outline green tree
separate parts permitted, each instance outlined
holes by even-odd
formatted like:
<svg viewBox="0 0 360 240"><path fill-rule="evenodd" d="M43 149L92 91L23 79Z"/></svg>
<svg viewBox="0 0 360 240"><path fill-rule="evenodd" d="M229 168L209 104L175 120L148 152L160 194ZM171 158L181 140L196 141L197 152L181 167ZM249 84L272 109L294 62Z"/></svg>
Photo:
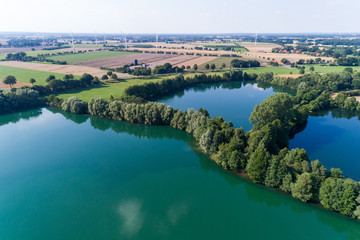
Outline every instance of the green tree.
<svg viewBox="0 0 360 240"><path fill-rule="evenodd" d="M358 205L355 211L354 212L355 217L357 217L360 221L360 195L359 195L356 200L358 204Z"/></svg>
<svg viewBox="0 0 360 240"><path fill-rule="evenodd" d="M14 76L10 75L6 76L3 80L3 83L7 85L10 85L10 88L12 88L12 85L16 84L17 82L16 78Z"/></svg>
<svg viewBox="0 0 360 240"><path fill-rule="evenodd" d="M313 66L311 66L310 69L311 73L312 72L315 70Z"/></svg>
<svg viewBox="0 0 360 240"><path fill-rule="evenodd" d="M283 58L281 61L281 63L285 64L289 61L285 58Z"/></svg>
<svg viewBox="0 0 360 240"><path fill-rule="evenodd" d="M29 81L33 86L36 81L34 78L33 78L32 77Z"/></svg>
<svg viewBox="0 0 360 240"><path fill-rule="evenodd" d="M253 112L251 114L250 119L250 123L254 124L254 127L257 128L262 127L269 123L271 123L276 120L279 119L282 124L285 128L290 125L296 117L296 110L293 109L294 102L292 96L288 94L284 93L279 93L274 95L273 95L263 101L260 105L256 105Z"/></svg>
<svg viewBox="0 0 360 240"><path fill-rule="evenodd" d="M264 183L266 175L267 168L271 155L262 148L259 147L251 156L248 163L246 167L246 170L249 175L250 178L256 183Z"/></svg>
<svg viewBox="0 0 360 240"><path fill-rule="evenodd" d="M224 62L221 66L222 68L226 68L226 64Z"/></svg>
<svg viewBox="0 0 360 240"><path fill-rule="evenodd" d="M111 76L112 79L114 80L118 79L118 77L114 72Z"/></svg>
<svg viewBox="0 0 360 240"><path fill-rule="evenodd" d="M112 71L108 71L106 75L110 77L112 76L113 72Z"/></svg>
<svg viewBox="0 0 360 240"><path fill-rule="evenodd" d="M305 70L303 69L301 69L300 72L300 74L305 74Z"/></svg>
<svg viewBox="0 0 360 240"><path fill-rule="evenodd" d="M199 70L198 69L198 65L196 64L194 64L193 69L195 71Z"/></svg>
<svg viewBox="0 0 360 240"><path fill-rule="evenodd" d="M49 76L46 80L47 84L48 83L51 81L56 79L54 75L49 75Z"/></svg>
<svg viewBox="0 0 360 240"><path fill-rule="evenodd" d="M210 70L215 70L216 69L216 65L215 64L211 64L210 68L212 69Z"/></svg>
<svg viewBox="0 0 360 240"><path fill-rule="evenodd" d="M288 193L292 192L291 191L291 186L293 182L293 178L291 174L289 173L287 174L286 174L282 181L282 186L281 184L280 189Z"/></svg>
<svg viewBox="0 0 360 240"><path fill-rule="evenodd" d="M305 173L301 174L295 183L291 184L291 188L292 196L299 199L304 202L306 202L312 199L313 197L313 182L312 175L309 173Z"/></svg>
<svg viewBox="0 0 360 240"><path fill-rule="evenodd" d="M358 197L359 193L359 184L354 181L350 179L343 180L345 179L328 178L322 185L320 189L319 198L321 203L325 208L342 213L342 214L350 216L354 216L354 212L357 206L356 198Z"/></svg>
<svg viewBox="0 0 360 240"><path fill-rule="evenodd" d="M106 75L104 75L100 78L103 80L107 80L108 78L108 76Z"/></svg>
<svg viewBox="0 0 360 240"><path fill-rule="evenodd" d="M206 70L209 70L210 69L210 65L208 64L206 64L205 67Z"/></svg>

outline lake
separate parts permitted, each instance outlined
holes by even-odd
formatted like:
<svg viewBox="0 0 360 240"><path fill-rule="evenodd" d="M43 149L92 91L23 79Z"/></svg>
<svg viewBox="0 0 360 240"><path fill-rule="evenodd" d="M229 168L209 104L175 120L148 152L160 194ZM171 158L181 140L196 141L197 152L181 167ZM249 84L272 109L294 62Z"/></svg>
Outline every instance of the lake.
<svg viewBox="0 0 360 240"><path fill-rule="evenodd" d="M215 117L222 116L227 121L232 121L235 127L243 127L245 131L251 130L252 126L249 122L249 118L255 106L270 96L278 92L287 92L293 95L293 92L282 88L263 83L247 82L231 82L227 83L209 84L190 88L162 98L157 101L184 111L188 110L188 108L192 108L196 110L203 108L209 111L211 117Z"/></svg>
<svg viewBox="0 0 360 240"><path fill-rule="evenodd" d="M360 182L360 128L359 113L342 110L333 110L331 111L321 112L309 117L305 130L295 136L290 142L289 148L305 148L307 151L311 160L320 159L326 168L340 168L346 177L350 177Z"/></svg>
<svg viewBox="0 0 360 240"><path fill-rule="evenodd" d="M9 240L75 239L79 240L108 239L242 239L360 239L360 223L312 205L302 203L282 193L254 184L220 168L205 155L199 152L191 135L168 127L136 125L128 123L61 112L57 110L44 108L0 116L0 190L0 239Z"/></svg>
<svg viewBox="0 0 360 240"><path fill-rule="evenodd" d="M335 111L334 114L321 112L315 116L310 116L306 128L303 132L297 134L294 139L290 141L289 149L296 148L302 148L306 149L311 160L319 159L323 163L326 168L341 168L346 177L350 177L359 181L360 179L360 148L358 147L360 142L360 124L359 117L354 113L346 111ZM207 109L212 117L219 116L223 116L226 121L232 121L235 127L242 127L247 131L251 130L252 126L249 122L249 118L255 105L260 103L270 96L278 92L286 92L290 94L294 94L294 92L274 86L261 83L247 82L242 83L238 82L229 83L206 85L190 88L180 92L164 97L158 101L179 109L184 110L191 108L197 109L201 107Z"/></svg>

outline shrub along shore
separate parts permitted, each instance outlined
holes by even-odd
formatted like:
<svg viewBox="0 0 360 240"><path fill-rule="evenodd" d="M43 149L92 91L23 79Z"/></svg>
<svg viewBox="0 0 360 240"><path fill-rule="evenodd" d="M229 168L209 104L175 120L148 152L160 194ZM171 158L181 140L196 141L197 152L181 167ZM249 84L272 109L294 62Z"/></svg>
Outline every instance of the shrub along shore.
<svg viewBox="0 0 360 240"><path fill-rule="evenodd" d="M164 125L185 131L193 135L200 147L217 163L224 168L247 174L253 182L281 190L304 202L319 203L327 209L355 218L360 218L360 184L352 179L345 179L340 169L333 169L327 170L318 160L310 162L307 152L303 149L288 149L289 139L305 127L309 111L316 111L335 107L356 110L360 110L359 104L351 98L344 97L340 93L334 100L329 96L336 91L351 90L356 88L357 77L347 73L319 75L315 74L305 75L295 80L291 79L274 77L272 73L254 74L249 75L240 71L226 72L223 76L215 75L209 76L204 74L185 79L182 75L161 82L132 86L125 90L126 95L119 99L114 99L109 102L101 98L92 98L88 103L75 97L70 98L64 101L53 96L47 97L49 104L77 114L88 114L99 117L150 125ZM256 80L286 87L297 91L296 97L282 92L271 96L255 107L250 119L254 127L251 131L246 132L241 128L234 128L232 122L227 122L221 117L210 118L208 113L205 109L183 111L177 110L163 104L149 101L157 98L165 94L199 84L234 81L247 81Z"/></svg>

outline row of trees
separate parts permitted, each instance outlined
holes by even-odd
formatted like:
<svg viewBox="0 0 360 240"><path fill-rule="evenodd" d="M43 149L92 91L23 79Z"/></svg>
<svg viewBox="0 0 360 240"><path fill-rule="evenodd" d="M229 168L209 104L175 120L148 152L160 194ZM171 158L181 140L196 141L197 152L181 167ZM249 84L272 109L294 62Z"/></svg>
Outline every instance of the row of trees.
<svg viewBox="0 0 360 240"><path fill-rule="evenodd" d="M126 95L131 95L139 97L146 99L151 99L163 95L167 94L174 91L197 85L199 84L210 83L224 82L233 81L254 80L253 74L248 75L248 74L241 71L233 71L225 73L221 76L222 75L214 75L198 74L192 77L188 77L186 78L182 75L178 75L173 79L169 79L163 80L159 82L153 83L146 83L146 84L130 86L124 91Z"/></svg>
<svg viewBox="0 0 360 240"><path fill-rule="evenodd" d="M247 60L233 59L231 62L231 66L234 68L245 68L260 67L260 62L256 60Z"/></svg>
<svg viewBox="0 0 360 240"><path fill-rule="evenodd" d="M54 64L66 65L68 63L65 61L61 61L55 60L48 58L40 56L34 57L36 56L26 56L28 55L24 52L19 52L17 53L11 53L7 54L6 58L6 61L16 61L31 62L35 61L42 62L46 62Z"/></svg>

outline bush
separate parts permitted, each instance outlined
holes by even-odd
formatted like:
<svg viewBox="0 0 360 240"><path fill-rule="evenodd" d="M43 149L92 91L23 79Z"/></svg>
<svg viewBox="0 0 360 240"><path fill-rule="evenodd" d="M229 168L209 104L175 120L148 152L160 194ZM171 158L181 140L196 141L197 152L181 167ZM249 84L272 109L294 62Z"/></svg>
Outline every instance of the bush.
<svg viewBox="0 0 360 240"><path fill-rule="evenodd" d="M69 111L76 114L84 114L88 113L88 103L75 97L71 97L63 102L61 105L61 109L64 111Z"/></svg>

